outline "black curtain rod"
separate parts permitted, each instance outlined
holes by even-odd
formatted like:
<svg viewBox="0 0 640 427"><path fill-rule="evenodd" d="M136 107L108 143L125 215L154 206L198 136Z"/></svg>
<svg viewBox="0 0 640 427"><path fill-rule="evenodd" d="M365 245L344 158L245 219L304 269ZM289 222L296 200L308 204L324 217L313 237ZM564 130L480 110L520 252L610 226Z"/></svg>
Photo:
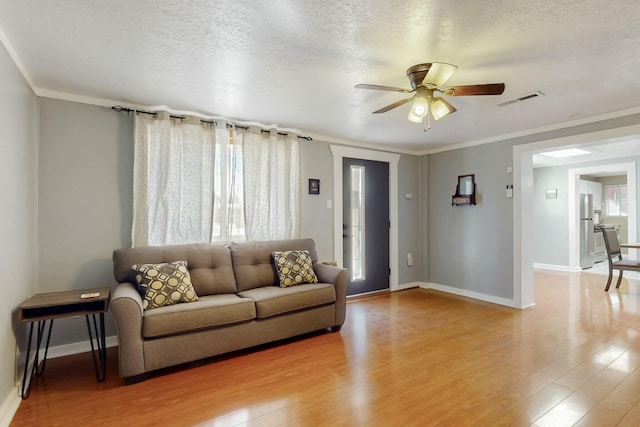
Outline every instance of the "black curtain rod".
<svg viewBox="0 0 640 427"><path fill-rule="evenodd" d="M156 112L152 112L141 110L135 110L117 105L112 107L113 111L130 113L133 112L151 115L155 117L159 114ZM234 127L245 130L249 130L249 126L234 125L227 123L226 126L228 128ZM299 138L309 141L314 140L310 137L306 136L295 135ZM187 118L183 116L170 115L171 119L172 118L184 120ZM199 120L203 123L207 123L217 125L216 121L209 121L201 119ZM285 132L278 132L278 135L285 136L289 134ZM262 132L270 132L270 130L261 129Z"/></svg>
<svg viewBox="0 0 640 427"><path fill-rule="evenodd" d="M152 115L155 117L159 114L156 112L152 112L141 110L134 110L129 108L118 106L114 106L111 108L115 111L120 112L124 112L129 113L133 112L145 114ZM184 120L187 118L183 116L171 115L170 114L170 118ZM215 125L218 124L214 121L212 121L201 119L199 120L203 123L207 123Z"/></svg>
<svg viewBox="0 0 640 427"><path fill-rule="evenodd" d="M249 130L250 129L248 126L234 125L227 123L226 126L227 128L231 128L233 127L245 130ZM303 139L309 141L314 140L310 137L306 136L295 135L297 136L297 138ZM285 132L277 132L277 134L282 136L286 136L289 134ZM261 129L261 133L262 132L268 133L272 131L265 129Z"/></svg>

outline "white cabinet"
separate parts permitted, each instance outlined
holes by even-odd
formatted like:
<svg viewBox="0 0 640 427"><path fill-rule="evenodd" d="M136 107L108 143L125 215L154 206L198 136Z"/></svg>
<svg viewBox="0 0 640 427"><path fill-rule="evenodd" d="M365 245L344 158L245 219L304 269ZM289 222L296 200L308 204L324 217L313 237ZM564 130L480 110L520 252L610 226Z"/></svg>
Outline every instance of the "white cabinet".
<svg viewBox="0 0 640 427"><path fill-rule="evenodd" d="M591 194L593 197L593 207L594 211L602 212L602 183L593 181L579 180L579 184L580 194Z"/></svg>
<svg viewBox="0 0 640 427"><path fill-rule="evenodd" d="M602 183L589 181L589 193L593 195L593 210L602 212L602 189L603 191Z"/></svg>
<svg viewBox="0 0 640 427"><path fill-rule="evenodd" d="M579 180L579 193L582 194L589 194L589 181L583 180Z"/></svg>

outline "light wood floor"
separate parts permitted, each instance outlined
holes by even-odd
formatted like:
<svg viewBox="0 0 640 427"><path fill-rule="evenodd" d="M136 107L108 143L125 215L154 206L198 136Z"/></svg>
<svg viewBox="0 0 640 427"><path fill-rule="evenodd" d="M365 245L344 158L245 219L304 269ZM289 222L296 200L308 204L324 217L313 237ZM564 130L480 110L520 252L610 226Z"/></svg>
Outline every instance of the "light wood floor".
<svg viewBox="0 0 640 427"><path fill-rule="evenodd" d="M134 425L194 426L319 426L421 426L432 425L465 426L527 425L640 426L640 321L640 287L637 281L624 282L619 291L603 292L605 276L585 273L535 273L535 307L521 311L423 289L415 289L349 302L346 324L340 333L323 333L186 367L165 371L142 383L126 387L117 375L116 353L110 350L107 382L96 383L89 353L48 361L45 375L37 380L30 397L22 403L13 420L15 426Z"/></svg>

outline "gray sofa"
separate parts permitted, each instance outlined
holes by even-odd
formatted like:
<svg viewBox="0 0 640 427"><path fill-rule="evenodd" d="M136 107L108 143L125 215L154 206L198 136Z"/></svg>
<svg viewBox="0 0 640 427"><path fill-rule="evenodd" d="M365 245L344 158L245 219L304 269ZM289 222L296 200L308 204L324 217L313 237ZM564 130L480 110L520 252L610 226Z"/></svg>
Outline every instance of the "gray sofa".
<svg viewBox="0 0 640 427"><path fill-rule="evenodd" d="M351 280L347 270L318 262L314 241L310 239L218 244L196 244L118 249L113 252L114 274L119 284L113 289L110 305L117 329L119 348L119 374L128 384L144 380L151 371L328 328L338 332L345 319L347 286ZM142 298L135 284L134 264L173 262L179 260L187 261L187 266L198 301L143 310ZM281 288L271 257L272 251L305 250L309 251L319 283Z"/></svg>

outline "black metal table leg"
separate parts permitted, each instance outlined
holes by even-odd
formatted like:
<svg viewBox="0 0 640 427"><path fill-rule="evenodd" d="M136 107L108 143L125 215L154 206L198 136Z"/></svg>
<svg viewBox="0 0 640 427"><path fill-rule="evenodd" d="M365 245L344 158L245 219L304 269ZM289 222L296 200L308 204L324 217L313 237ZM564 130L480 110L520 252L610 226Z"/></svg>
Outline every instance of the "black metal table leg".
<svg viewBox="0 0 640 427"><path fill-rule="evenodd" d="M44 350L44 355L42 361L42 366L38 369L40 364L39 359L39 353L41 346L43 335L46 328L46 324L47 320L41 321L38 322L38 333L36 353L36 358L34 366L34 371L36 376L41 376L44 372L46 364L48 354L48 350L52 331L53 319L49 319L49 328L46 342Z"/></svg>
<svg viewBox="0 0 640 427"><path fill-rule="evenodd" d="M40 368L40 349L46 328L47 320L37 322L37 332L35 354L35 359L32 368L29 370L29 362L31 351L31 346L33 335L33 330L36 322L31 322L29 332L27 351L25 357L25 362L22 385L21 396L23 400L29 397L34 376L39 376L43 374L46 364L53 323L53 319L49 319L49 327L42 361L42 365ZM27 373L30 372L28 385L27 382Z"/></svg>
<svg viewBox="0 0 640 427"><path fill-rule="evenodd" d="M28 398L31 389L31 385L33 377L33 369L31 373L28 386L25 391L27 375L28 370L29 371L28 367L32 338L34 324L33 322L30 324L27 350L25 358L25 363L23 377L21 395L22 399Z"/></svg>
<svg viewBox="0 0 640 427"><path fill-rule="evenodd" d="M100 382L104 381L106 377L106 341L105 332L104 313L100 313L100 329L98 329L95 314L86 314L86 319L93 362L97 381ZM93 331L89 316L93 317ZM96 346L94 348L94 339L93 332L95 331ZM98 360L100 361L102 367L98 368ZM96 352L98 353L98 357L96 357Z"/></svg>

